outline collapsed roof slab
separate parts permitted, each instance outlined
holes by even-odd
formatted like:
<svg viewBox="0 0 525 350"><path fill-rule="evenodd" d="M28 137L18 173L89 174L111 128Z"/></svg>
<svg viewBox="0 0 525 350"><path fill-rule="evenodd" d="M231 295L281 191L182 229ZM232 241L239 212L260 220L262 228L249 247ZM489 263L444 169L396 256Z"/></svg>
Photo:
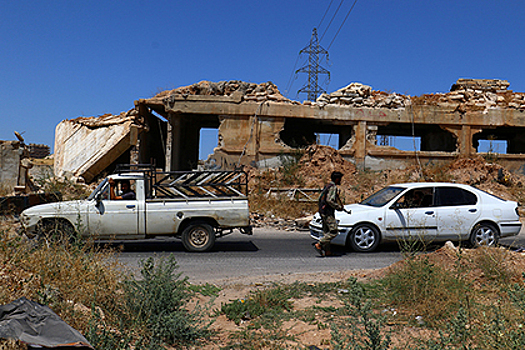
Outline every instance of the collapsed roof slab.
<svg viewBox="0 0 525 350"><path fill-rule="evenodd" d="M108 114L98 117L83 117L72 120L64 120L57 125L55 133L55 176L66 176L82 177L85 181L89 182L111 164L128 149L137 143L138 134L144 126L136 111L134 109L117 115Z"/></svg>

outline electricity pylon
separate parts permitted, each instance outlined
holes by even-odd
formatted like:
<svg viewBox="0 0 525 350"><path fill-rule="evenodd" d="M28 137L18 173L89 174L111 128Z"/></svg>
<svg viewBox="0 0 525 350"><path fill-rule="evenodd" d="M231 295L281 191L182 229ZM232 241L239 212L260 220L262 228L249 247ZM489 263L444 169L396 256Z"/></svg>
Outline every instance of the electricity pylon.
<svg viewBox="0 0 525 350"><path fill-rule="evenodd" d="M319 95L319 93L327 92L318 85L318 74L327 74L330 80L330 72L324 68L320 66L320 55L326 55L326 59L328 60L328 51L323 48L319 45L319 42L316 28L314 28L312 34L310 42L307 46L300 51L300 54L306 53L309 55L308 64L299 69L294 73L308 73L308 81L306 85L299 89L297 93L307 93L307 99L314 102Z"/></svg>

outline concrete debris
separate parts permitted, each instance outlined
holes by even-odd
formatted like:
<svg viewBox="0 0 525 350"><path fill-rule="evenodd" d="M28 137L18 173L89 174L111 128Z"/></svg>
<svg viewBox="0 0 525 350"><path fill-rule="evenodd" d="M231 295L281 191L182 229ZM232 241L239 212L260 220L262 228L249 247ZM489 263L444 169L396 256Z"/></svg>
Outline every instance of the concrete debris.
<svg viewBox="0 0 525 350"><path fill-rule="evenodd" d="M315 103L305 102L307 104L317 105L321 107L330 104L345 105L355 107L384 108L393 109L403 108L410 104L410 97L394 93L390 94L379 91L373 91L371 87L369 86L354 82L349 85L330 94L323 93L317 99Z"/></svg>
<svg viewBox="0 0 525 350"><path fill-rule="evenodd" d="M396 93L391 93L375 90L370 86L355 82L334 92L321 94L315 102L305 101L301 104L322 107L329 105L341 105L355 107L401 109L414 104L434 105L462 112L468 110L483 110L496 107L520 109L525 109L525 93L514 93L507 89L510 84L506 80L488 79L459 79L452 87L450 92L444 93L429 94L413 97ZM256 84L233 80L216 82L204 81L188 86L166 91L159 93L154 97L167 97L173 95L232 96L240 93L244 102L257 102L270 101L294 104L301 103L287 99L280 93L276 85L271 82Z"/></svg>
<svg viewBox="0 0 525 350"><path fill-rule="evenodd" d="M297 176L304 179L305 187L322 189L325 184L330 180L330 174L334 171L340 171L345 175L343 178L343 183L345 183L351 179L357 170L355 165L349 161L345 160L339 152L331 147L327 146L314 144L305 149L304 153L298 163Z"/></svg>
<svg viewBox="0 0 525 350"><path fill-rule="evenodd" d="M288 103L292 103L292 101L286 98L281 94L276 85L271 82L269 82L258 84L245 82L236 80L224 81L217 82L203 81L189 86L183 87L168 91L164 91L156 95L155 97L161 97L173 95L181 95L186 96L191 95L214 96L231 96L235 94L240 94L243 100L249 102L256 102L271 101Z"/></svg>
<svg viewBox="0 0 525 350"><path fill-rule="evenodd" d="M493 79L464 79L462 78L457 80L457 82L451 87L451 91L459 90L464 89L470 89L487 91L498 92L504 92L510 86L509 82L505 80Z"/></svg>
<svg viewBox="0 0 525 350"><path fill-rule="evenodd" d="M450 92L439 94L427 94L412 98L412 104L417 105L433 105L462 113L469 111L481 111L485 113L490 109L499 108L503 109L506 108L525 110L525 93L515 93L511 90L507 90L509 83L504 80L476 79L459 79L452 87Z"/></svg>
<svg viewBox="0 0 525 350"><path fill-rule="evenodd" d="M262 227L271 227L280 230L291 231L298 230L302 230L305 228L302 226L298 226L295 220L279 218L273 215L267 216L263 214L259 213L254 213L250 215L250 221L253 227L259 228Z"/></svg>

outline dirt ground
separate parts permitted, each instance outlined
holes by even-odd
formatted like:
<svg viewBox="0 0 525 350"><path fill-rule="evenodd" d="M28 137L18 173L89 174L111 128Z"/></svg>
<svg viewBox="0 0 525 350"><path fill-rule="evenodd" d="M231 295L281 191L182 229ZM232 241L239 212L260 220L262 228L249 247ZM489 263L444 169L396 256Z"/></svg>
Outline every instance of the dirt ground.
<svg viewBox="0 0 525 350"><path fill-rule="evenodd" d="M271 287L276 284L291 284L297 281L309 283L324 283L344 281L352 277L362 281L375 278L383 273L381 270L349 270L339 272L319 274L299 274L258 276L249 278L227 279L219 281L215 281L215 285L221 289L217 298L213 299L212 309L220 309L222 304L226 304L232 301L244 299L253 291ZM318 329L317 325L309 323L297 319L283 323L282 327L290 335L294 335L297 340L297 344L290 343L289 345L314 346L326 348L325 344L330 338L330 329ZM228 344L229 336L233 333L246 328L247 323L242 320L240 325L236 325L234 321L229 320L225 315L220 315L212 325L212 329L218 333L210 340L214 343L200 348L205 349L217 349ZM319 304L315 298L307 297L293 301L293 310L303 310L313 306L326 307L332 306L337 308L342 306L341 301L334 299L326 300ZM208 302L210 298L201 297L200 302Z"/></svg>
<svg viewBox="0 0 525 350"><path fill-rule="evenodd" d="M221 289L217 298L213 300L213 309L220 309L221 305L246 298L251 292L277 285L290 284L297 281L311 283L341 282L353 277L362 282L368 282L383 277L392 270L402 266L405 262L401 261L383 269L371 270L352 270L323 274L307 274L271 275L215 281L215 285ZM525 253L511 251L501 248L458 249L451 242L447 242L444 246L435 251L426 253L425 257L429 259L430 263L449 269L451 274L457 263L458 255L462 256L462 263L469 267L468 279L472 282L473 288L483 288L494 276L490 275L490 271L484 270L479 261L487 257L498 266L498 270L509 274L510 278L509 283L518 282L521 278L521 274L525 269ZM330 349L331 329L321 329L314 323L295 319L285 322L281 328L286 330L287 334L295 336L296 341L290 341L285 344L290 347L297 346L304 349L314 345L320 349ZM217 333L203 349L217 349L231 343L231 335L247 329L250 321L242 322L238 326L224 315L220 315L212 325L212 329ZM410 337L425 338L432 337L431 331L424 327L413 327L402 322L398 324L392 323L388 325L397 329L392 338L392 346L403 346ZM341 300L335 297L324 300L320 303L315 297L305 297L301 299L293 299L293 310L304 310L314 306L339 308L343 306ZM201 297L199 302L207 302L211 298Z"/></svg>

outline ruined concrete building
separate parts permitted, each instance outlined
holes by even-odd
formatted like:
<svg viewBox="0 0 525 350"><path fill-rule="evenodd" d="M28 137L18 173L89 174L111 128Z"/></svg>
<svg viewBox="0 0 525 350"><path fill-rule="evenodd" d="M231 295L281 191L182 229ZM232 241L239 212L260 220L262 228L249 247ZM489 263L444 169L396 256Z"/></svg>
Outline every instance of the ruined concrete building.
<svg viewBox="0 0 525 350"><path fill-rule="evenodd" d="M273 83L254 84L238 81L213 83L204 81L190 86L162 92L151 98L135 100L135 108L118 116L107 115L97 118L80 118L60 123L56 128L55 151L55 170L57 175L69 174L91 180L106 168L117 162L155 163L158 167L170 170L186 170L195 168L198 163L200 129L205 128L217 128L219 137L218 144L206 162L209 167L228 169L247 164L263 167L274 164L276 160L316 142L318 133L338 135L339 153L359 167L373 169L401 168L417 160L422 163L448 161L460 156L476 155L480 140L503 140L507 147L497 158L510 170L524 173L525 149L525 93L516 93L508 89L510 83L500 80L459 79L448 93L438 93L412 97L373 90L370 86L355 83L329 94L323 94L314 102L306 101L302 103L284 98ZM388 145L388 138L404 136L420 143L413 151L400 150Z"/></svg>
<svg viewBox="0 0 525 350"><path fill-rule="evenodd" d="M14 193L18 194L22 193L26 193L34 189L31 179L39 175L44 171L46 166L52 165L52 160L44 159L50 152L49 146L32 144L26 145L24 140L20 134L15 131L15 135L19 139L15 141L4 141L0 140L0 187L2 194Z"/></svg>

